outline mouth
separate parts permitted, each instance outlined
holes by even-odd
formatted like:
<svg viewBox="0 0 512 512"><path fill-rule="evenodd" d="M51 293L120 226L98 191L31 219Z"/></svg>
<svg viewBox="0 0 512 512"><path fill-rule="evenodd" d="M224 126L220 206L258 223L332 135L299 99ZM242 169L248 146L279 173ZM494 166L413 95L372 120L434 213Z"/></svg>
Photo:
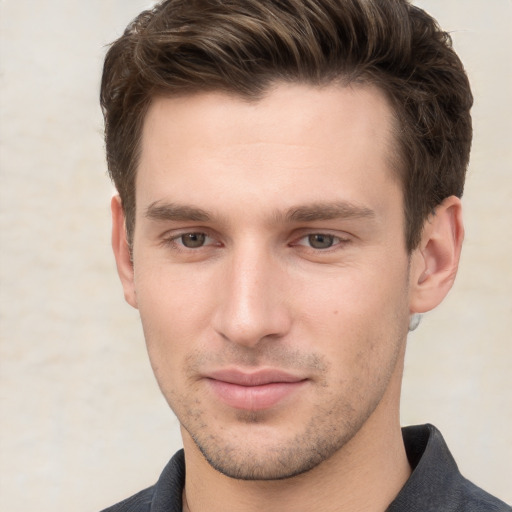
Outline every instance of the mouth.
<svg viewBox="0 0 512 512"><path fill-rule="evenodd" d="M261 370L254 372L245 372L233 369L211 372L205 377L215 397L232 408L254 411L268 409L286 401L301 388L305 385L308 379L279 370L271 369Z"/></svg>

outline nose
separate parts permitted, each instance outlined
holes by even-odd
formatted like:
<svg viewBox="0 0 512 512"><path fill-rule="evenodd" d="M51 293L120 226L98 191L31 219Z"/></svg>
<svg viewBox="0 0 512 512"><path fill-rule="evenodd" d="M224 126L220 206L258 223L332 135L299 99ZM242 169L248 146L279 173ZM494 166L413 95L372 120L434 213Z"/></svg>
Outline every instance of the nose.
<svg viewBox="0 0 512 512"><path fill-rule="evenodd" d="M241 250L234 252L228 260L224 274L224 280L218 291L218 305L214 318L214 328L225 340L248 347L254 347L264 340L283 338L289 330L291 325L291 317L286 298L285 273L282 267L270 253L260 248L248 247L247 250Z"/></svg>

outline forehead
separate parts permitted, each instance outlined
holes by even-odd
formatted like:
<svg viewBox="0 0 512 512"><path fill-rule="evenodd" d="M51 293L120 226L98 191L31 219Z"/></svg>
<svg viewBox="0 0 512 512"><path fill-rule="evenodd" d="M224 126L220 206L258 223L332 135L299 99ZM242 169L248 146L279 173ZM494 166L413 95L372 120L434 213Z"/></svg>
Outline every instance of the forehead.
<svg viewBox="0 0 512 512"><path fill-rule="evenodd" d="M278 84L257 102L222 93L204 93L178 97L156 97L148 110L143 129L140 164L137 179L137 203L141 206L162 198L212 207L222 199L233 202L235 193L246 201L256 202L267 208L292 206L296 203L322 201L325 195L333 195L335 186L345 200L358 203L357 193L371 190L376 198L385 194L384 181L396 181L392 163L394 148L394 116L385 95L377 88L365 85L319 87L294 84Z"/></svg>
<svg viewBox="0 0 512 512"><path fill-rule="evenodd" d="M319 137L327 144L337 141L341 125L351 128L342 135L356 138L361 135L371 135L378 142L385 137L391 143L395 119L390 105L384 93L375 86L357 83L345 86L334 84L322 86L277 82L260 99L248 99L239 95L220 92L194 93L189 95L169 96L156 96L152 101L145 118L143 130L143 146L162 131L162 122L165 118L167 135L173 135L178 146L182 137L201 139L204 144L210 139L214 142L220 128L224 130L222 134L234 136L240 142L248 138L252 142L278 135L293 141L304 134L304 129L317 128L307 134L313 144ZM214 126L219 129L208 133L200 127ZM289 128L286 132L276 133L283 127ZM326 133L330 133L333 137L325 140Z"/></svg>

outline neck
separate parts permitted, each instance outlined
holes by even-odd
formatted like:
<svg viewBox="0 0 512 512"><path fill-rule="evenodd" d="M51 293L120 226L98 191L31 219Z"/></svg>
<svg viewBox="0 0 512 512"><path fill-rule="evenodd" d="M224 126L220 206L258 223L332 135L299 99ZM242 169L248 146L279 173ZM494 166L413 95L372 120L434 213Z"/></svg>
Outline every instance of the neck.
<svg viewBox="0 0 512 512"><path fill-rule="evenodd" d="M184 512L221 512L234 509L238 512L299 512L317 509L326 512L384 512L403 486L411 472L403 443L399 421L399 400L402 371L399 367L379 405L354 437L334 455L306 473L287 479L272 481L241 481L224 476L209 466L187 433L183 432L187 473L184 494Z"/></svg>

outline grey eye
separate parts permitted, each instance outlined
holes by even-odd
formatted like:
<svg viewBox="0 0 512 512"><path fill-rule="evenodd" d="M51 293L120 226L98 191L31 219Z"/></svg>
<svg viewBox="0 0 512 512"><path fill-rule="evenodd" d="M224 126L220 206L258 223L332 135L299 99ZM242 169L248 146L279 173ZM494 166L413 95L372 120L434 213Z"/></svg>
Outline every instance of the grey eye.
<svg viewBox="0 0 512 512"><path fill-rule="evenodd" d="M197 248L201 247L205 244L206 238L206 234L198 232L200 233L188 233L184 234L180 237L182 245L188 248Z"/></svg>
<svg viewBox="0 0 512 512"><path fill-rule="evenodd" d="M311 247L317 249L325 249L329 248L334 244L335 238L333 235L319 234L313 234L308 236L308 242Z"/></svg>

